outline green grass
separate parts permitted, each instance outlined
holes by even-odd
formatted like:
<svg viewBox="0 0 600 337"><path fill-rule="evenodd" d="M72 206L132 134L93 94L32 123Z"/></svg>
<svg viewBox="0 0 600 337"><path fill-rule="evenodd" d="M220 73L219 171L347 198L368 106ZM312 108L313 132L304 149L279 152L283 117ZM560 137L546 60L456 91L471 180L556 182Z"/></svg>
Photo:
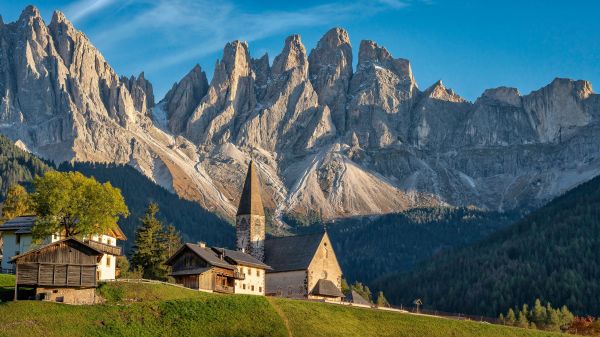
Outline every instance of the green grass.
<svg viewBox="0 0 600 337"><path fill-rule="evenodd" d="M14 296L14 290L15 276L13 275L4 274L0 274L0 302L5 301L12 300Z"/></svg>
<svg viewBox="0 0 600 337"><path fill-rule="evenodd" d="M162 285L136 284L119 284L103 284L98 291L106 300L105 304L89 306L76 306L36 301L0 302L0 336L188 336L397 336L533 336L560 336L556 334L471 322L459 321L319 303L253 296L209 294ZM0 278L0 286L10 286L14 279Z"/></svg>

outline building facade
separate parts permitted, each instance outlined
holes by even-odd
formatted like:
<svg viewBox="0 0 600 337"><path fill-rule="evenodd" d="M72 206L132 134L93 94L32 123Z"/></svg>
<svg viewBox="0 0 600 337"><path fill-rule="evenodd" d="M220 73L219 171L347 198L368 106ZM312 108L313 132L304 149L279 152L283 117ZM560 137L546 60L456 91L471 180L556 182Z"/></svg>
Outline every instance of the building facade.
<svg viewBox="0 0 600 337"><path fill-rule="evenodd" d="M3 272L9 272L14 271L14 266L11 262L12 257L16 256L41 246L64 239L64 236L57 233L43 239L38 243L33 243L32 229L36 221L37 217L33 216L22 216L9 220L0 226L0 233L3 242L1 267ZM117 241L128 239L117 225L115 228L102 235L93 235L83 239L85 243L104 253L101 259L97 264L97 276L99 280L108 280L115 279L116 275L116 260L118 256L122 255L122 248L117 246Z"/></svg>
<svg viewBox="0 0 600 337"><path fill-rule="evenodd" d="M265 276L270 267L250 255L243 252L214 247L208 247L203 243L196 244L186 243L172 256L164 263L172 267L171 275L177 283L189 288L212 292L260 295L265 295Z"/></svg>

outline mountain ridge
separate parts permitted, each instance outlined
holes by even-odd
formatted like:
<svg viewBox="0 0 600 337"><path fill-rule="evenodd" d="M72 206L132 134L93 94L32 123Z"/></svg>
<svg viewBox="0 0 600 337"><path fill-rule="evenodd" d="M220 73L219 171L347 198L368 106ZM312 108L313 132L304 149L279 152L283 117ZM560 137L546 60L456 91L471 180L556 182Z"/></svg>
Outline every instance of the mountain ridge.
<svg viewBox="0 0 600 337"><path fill-rule="evenodd" d="M42 157L56 161L96 161L131 165L162 186L186 199L198 201L206 208L230 218L234 215L247 161L255 159L264 189L265 206L274 210L276 220L284 214L315 212L323 219L396 212L416 207L473 206L495 210L535 206L600 173L599 149L596 145L600 100L587 81L556 79L542 89L521 96L516 89L505 87L486 90L475 102L468 102L439 81L422 92L418 87L408 60L393 57L386 48L366 39L360 43L356 70L352 65L352 48L347 31L337 27L327 32L309 53L297 34L287 38L281 52L270 65L268 55L252 59L246 42L234 41L226 45L210 82L198 64L155 105L151 84L143 74L130 78L118 76L82 32L77 31L61 12L56 12L47 27L34 7L27 7L16 23L0 24L0 87L3 97L0 107L0 131Z"/></svg>

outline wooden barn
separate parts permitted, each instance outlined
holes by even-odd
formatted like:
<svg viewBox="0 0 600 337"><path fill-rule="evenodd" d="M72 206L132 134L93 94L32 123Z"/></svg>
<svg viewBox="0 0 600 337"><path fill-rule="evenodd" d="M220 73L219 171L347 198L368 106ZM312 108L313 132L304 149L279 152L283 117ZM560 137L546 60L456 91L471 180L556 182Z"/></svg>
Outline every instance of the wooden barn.
<svg viewBox="0 0 600 337"><path fill-rule="evenodd" d="M23 254L15 256L11 261L15 266L16 278L15 299L19 299L19 288L34 288L36 299L76 304L90 304L95 302L95 290L98 278L97 265L103 255L102 252L74 238L66 238L29 251Z"/></svg>

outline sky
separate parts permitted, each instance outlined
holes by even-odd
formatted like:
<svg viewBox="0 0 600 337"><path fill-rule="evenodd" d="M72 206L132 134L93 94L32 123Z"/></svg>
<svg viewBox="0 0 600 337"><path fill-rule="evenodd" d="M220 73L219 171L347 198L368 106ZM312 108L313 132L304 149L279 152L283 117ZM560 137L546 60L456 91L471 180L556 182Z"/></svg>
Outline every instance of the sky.
<svg viewBox="0 0 600 337"><path fill-rule="evenodd" d="M31 3L39 8L47 24L54 10L62 10L79 30L83 31L120 75L138 75L142 70L154 86L157 100L161 99L169 88L198 63L211 79L216 60L220 58L225 44L236 39L247 41L252 56L256 58L268 53L271 62L281 52L286 36L299 33L307 50L312 49L324 33L332 27L343 27L349 32L356 64L360 40L372 40L387 48L394 57L409 59L419 87L423 90L438 80L465 98L475 100L485 89L501 86L516 87L523 94L539 89L558 77L589 80L600 88L600 1L515 0L497 1L418 0L256 1L222 0L114 0L32 1L1 0L0 13L5 23L15 21L24 7Z"/></svg>

